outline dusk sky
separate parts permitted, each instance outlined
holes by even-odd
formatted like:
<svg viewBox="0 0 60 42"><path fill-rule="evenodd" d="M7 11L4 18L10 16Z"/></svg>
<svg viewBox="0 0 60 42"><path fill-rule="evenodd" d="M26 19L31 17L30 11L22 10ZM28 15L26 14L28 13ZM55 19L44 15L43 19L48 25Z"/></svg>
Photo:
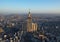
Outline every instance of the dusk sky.
<svg viewBox="0 0 60 42"><path fill-rule="evenodd" d="M60 13L60 0L0 0L0 10L1 14L2 12L6 12L17 13L23 13L28 12L29 8L30 9L32 13Z"/></svg>

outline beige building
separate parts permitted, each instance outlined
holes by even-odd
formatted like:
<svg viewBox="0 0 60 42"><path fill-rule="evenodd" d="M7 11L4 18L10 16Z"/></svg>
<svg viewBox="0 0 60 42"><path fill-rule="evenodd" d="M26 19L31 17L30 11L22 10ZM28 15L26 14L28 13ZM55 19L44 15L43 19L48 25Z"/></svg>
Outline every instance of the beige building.
<svg viewBox="0 0 60 42"><path fill-rule="evenodd" d="M37 31L37 23L32 23L32 17L29 11L27 22L27 32L32 32Z"/></svg>
<svg viewBox="0 0 60 42"><path fill-rule="evenodd" d="M4 29L3 31L2 27L0 27L0 33L4 32Z"/></svg>
<svg viewBox="0 0 60 42"><path fill-rule="evenodd" d="M32 23L32 31L37 31L37 23Z"/></svg>

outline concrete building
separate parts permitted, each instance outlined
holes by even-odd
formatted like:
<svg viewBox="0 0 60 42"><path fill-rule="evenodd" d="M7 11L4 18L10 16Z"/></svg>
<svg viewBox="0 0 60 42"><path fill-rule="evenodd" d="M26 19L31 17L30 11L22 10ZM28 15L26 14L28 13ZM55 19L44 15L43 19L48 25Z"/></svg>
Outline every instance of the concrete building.
<svg viewBox="0 0 60 42"><path fill-rule="evenodd" d="M37 23L32 23L32 31L37 31Z"/></svg>
<svg viewBox="0 0 60 42"><path fill-rule="evenodd" d="M37 31L37 23L33 23L32 21L32 17L30 12L29 10L27 21L27 32L32 32Z"/></svg>

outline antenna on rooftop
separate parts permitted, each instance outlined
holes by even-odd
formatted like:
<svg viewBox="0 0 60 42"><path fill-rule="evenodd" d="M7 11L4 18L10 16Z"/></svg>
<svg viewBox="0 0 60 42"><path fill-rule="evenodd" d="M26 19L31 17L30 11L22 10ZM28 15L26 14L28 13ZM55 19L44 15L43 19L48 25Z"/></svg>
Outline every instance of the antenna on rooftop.
<svg viewBox="0 0 60 42"><path fill-rule="evenodd" d="M30 8L29 10L29 15L30 13Z"/></svg>

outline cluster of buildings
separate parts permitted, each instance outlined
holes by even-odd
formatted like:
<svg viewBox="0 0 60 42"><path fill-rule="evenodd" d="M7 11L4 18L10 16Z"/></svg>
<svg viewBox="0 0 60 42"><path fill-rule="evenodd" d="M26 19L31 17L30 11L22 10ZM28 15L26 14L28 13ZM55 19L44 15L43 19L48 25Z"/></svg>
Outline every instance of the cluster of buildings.
<svg viewBox="0 0 60 42"><path fill-rule="evenodd" d="M2 26L0 26L0 42L20 42L21 39L21 37L26 30L26 32L34 32L37 31L37 27L38 26L37 23L32 22L32 17L29 11L28 17L26 21L26 24L24 25L23 22L21 24L18 24L21 25L22 27L19 28L23 28L21 30L13 34L13 37L11 36L13 32L11 31L12 32L11 34L9 34L4 31L4 27L6 28L15 28L19 26L17 24L20 22L17 23L17 22L14 22L14 21L18 21L16 19L12 19L14 17L12 16L12 18L10 19L10 21L6 19L5 21L6 21L6 23L5 22L3 22L3 25ZM0 19L0 21L4 21L4 20L2 20L2 18ZM25 31L24 31L24 28L25 28ZM27 25L25 26L25 25ZM4 25L4 26L3 26ZM16 25L17 25L17 26ZM23 26L22 25L23 25ZM26 28L25 28L26 27ZM8 29L7 29L8 30ZM7 32L8 32L8 31Z"/></svg>
<svg viewBox="0 0 60 42"><path fill-rule="evenodd" d="M45 27L43 27L44 24L42 24L42 27L41 27L41 24L39 28L39 23L38 22L35 22L33 21L33 18L29 10L28 16L27 16L27 19L24 19L24 20L20 17L19 16L11 16L11 18L9 18L7 17L7 19L2 17L0 18L0 42L30 42L31 41L31 42L59 42L60 41L60 36L59 37L56 37L55 35L53 35L45 31L44 28L46 28L46 30L48 31L47 29L49 27L45 26ZM56 29L60 28L58 26L56 26ZM5 31L4 29L6 29ZM23 21L22 20L23 20ZM53 26L52 26L53 27ZM40 27L41 27L41 28ZM50 30L49 30L50 31Z"/></svg>

